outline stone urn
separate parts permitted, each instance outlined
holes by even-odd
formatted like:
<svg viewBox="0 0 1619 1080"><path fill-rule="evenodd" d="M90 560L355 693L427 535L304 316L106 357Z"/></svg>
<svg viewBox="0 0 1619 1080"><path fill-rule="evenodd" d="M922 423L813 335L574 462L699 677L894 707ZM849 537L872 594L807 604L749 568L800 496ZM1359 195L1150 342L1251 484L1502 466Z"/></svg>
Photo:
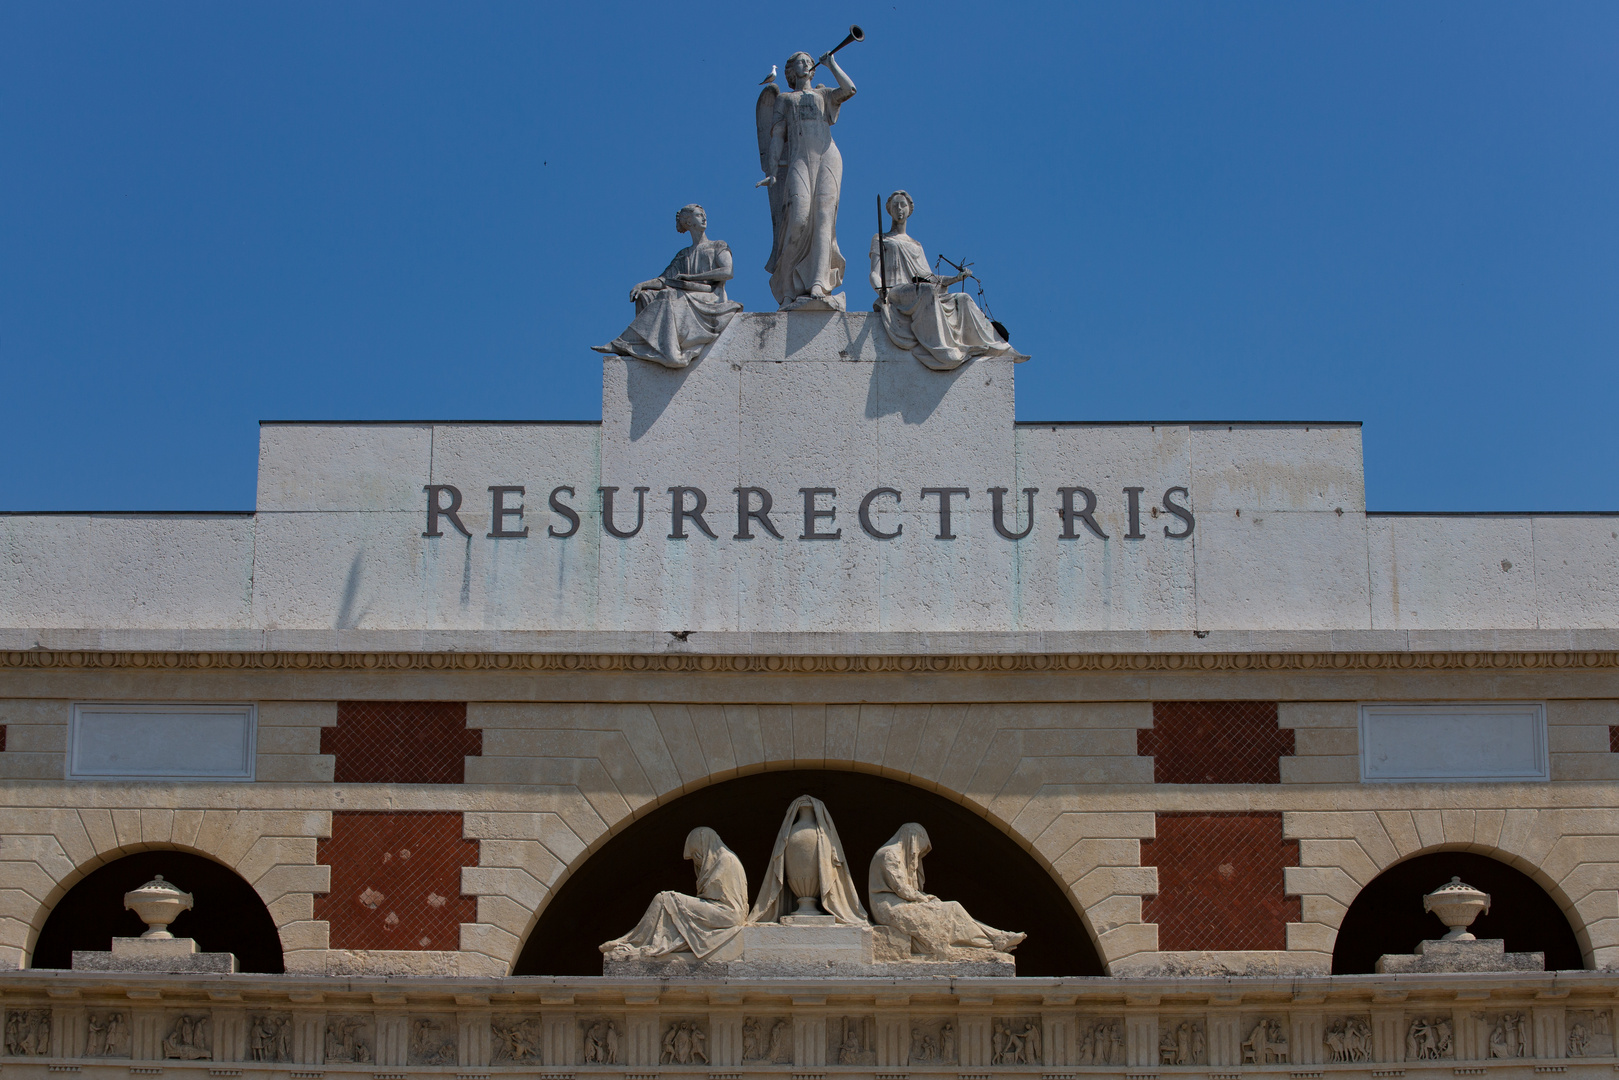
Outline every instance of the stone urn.
<svg viewBox="0 0 1619 1080"><path fill-rule="evenodd" d="M123 895L125 909L134 910L148 928L140 937L151 940L168 940L174 938L167 928L179 915L193 907L193 896L178 889L163 879L162 875L156 875L154 879Z"/></svg>
<svg viewBox="0 0 1619 1080"><path fill-rule="evenodd" d="M1423 897L1424 910L1434 914L1450 928L1440 941L1470 942L1478 939L1467 929L1480 914L1489 913L1491 896L1462 882L1459 877L1453 877L1449 882Z"/></svg>
<svg viewBox="0 0 1619 1080"><path fill-rule="evenodd" d="M801 806L787 838L783 853L786 882L796 900L794 915L805 916L819 915L820 879L817 851L820 830L811 805Z"/></svg>

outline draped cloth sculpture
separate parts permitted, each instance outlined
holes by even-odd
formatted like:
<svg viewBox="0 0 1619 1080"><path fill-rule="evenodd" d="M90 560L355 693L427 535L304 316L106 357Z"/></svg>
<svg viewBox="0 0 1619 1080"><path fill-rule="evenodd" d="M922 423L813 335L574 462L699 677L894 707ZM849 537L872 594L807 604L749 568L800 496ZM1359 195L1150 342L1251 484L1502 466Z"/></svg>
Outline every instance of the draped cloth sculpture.
<svg viewBox="0 0 1619 1080"><path fill-rule="evenodd" d="M699 826L688 834L682 856L696 864L696 896L670 891L657 893L637 926L622 937L603 943L599 949L611 959L651 958L689 950L701 960L737 935L747 917L747 888L745 872L738 857L727 848L713 829Z"/></svg>
<svg viewBox="0 0 1619 1080"><path fill-rule="evenodd" d="M870 282L881 298L886 280L886 301L879 304L885 330L896 347L909 352L924 365L935 370L952 370L975 356L1008 356L1018 363L1030 357L1015 351L995 329L972 298L963 293L949 293L948 287L967 278L966 272L950 278L934 276L922 246L906 232L906 223L915 205L906 191L895 191L886 204L892 219L892 231L874 236L870 250Z"/></svg>
<svg viewBox="0 0 1619 1080"><path fill-rule="evenodd" d="M758 895L748 918L749 923L777 922L794 915L831 915L841 924L869 925L868 915L860 902L841 842L824 803L807 794L796 799L787 810Z"/></svg>
<svg viewBox="0 0 1619 1080"><path fill-rule="evenodd" d="M771 273L770 286L781 311L804 307L844 311L844 296L832 294L842 283L846 263L836 242L836 219L842 182L842 157L830 133L842 106L857 90L829 52L818 63L827 67L836 79L837 87L811 86L815 62L807 53L797 52L785 64L789 90L779 93L773 81L762 90L755 109L761 167L766 175L760 184L769 188L774 241L766 269Z"/></svg>
<svg viewBox="0 0 1619 1080"><path fill-rule="evenodd" d="M633 288L630 297L636 308L636 318L620 336L606 345L592 347L595 351L647 360L674 369L690 365L719 334L743 305L727 300L724 282L732 277L732 255L726 242L706 239L707 215L701 206L691 203L676 213L676 231L691 234L693 244L677 253L660 277L641 282Z"/></svg>
<svg viewBox="0 0 1619 1080"><path fill-rule="evenodd" d="M934 956L959 955L959 950L987 950L1003 953L1011 952L1027 935L999 930L973 919L959 902L942 900L924 891L923 857L932 849L930 839L921 824L907 823L875 854L870 865L868 890L874 921L910 934L913 952Z"/></svg>

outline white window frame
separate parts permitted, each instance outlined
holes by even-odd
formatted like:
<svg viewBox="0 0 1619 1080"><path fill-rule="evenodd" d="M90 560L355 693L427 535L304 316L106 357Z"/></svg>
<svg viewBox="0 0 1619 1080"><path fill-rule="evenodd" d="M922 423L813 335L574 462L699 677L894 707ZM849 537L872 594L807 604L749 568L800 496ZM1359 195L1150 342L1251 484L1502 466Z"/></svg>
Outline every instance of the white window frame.
<svg viewBox="0 0 1619 1080"><path fill-rule="evenodd" d="M180 702L172 703L99 701L74 703L71 712L66 760L66 779L80 781L249 782L255 780L257 747L256 703L230 702ZM85 716L106 713L129 714L145 713L166 715L185 714L239 714L243 717L244 760L239 771L208 774L185 772L113 773L78 769L79 744Z"/></svg>
<svg viewBox="0 0 1619 1080"><path fill-rule="evenodd" d="M1360 704L1358 726L1360 773L1362 783L1478 783L1545 782L1550 781L1548 737L1544 702L1496 702L1475 703L1457 702L1373 702ZM1455 774L1433 775L1382 775L1374 773L1371 760L1372 745L1368 733L1369 722L1381 714L1408 714L1414 712L1435 715L1493 715L1530 716L1534 728L1535 748L1535 769L1471 775Z"/></svg>

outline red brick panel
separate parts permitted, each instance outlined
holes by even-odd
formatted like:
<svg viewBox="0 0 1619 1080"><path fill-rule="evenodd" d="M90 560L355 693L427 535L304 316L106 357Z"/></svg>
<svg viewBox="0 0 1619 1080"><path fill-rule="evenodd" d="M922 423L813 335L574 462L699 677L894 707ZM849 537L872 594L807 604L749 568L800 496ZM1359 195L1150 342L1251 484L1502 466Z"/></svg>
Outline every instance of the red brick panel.
<svg viewBox="0 0 1619 1080"><path fill-rule="evenodd" d="M463 816L460 812L410 811L391 812L337 811L332 814L332 837L317 841L317 862L331 867L331 892L314 898L314 918L329 922L331 949L452 950L459 948L459 925L476 921L476 898L461 895L461 868L478 865L479 842L463 839Z"/></svg>
<svg viewBox="0 0 1619 1080"><path fill-rule="evenodd" d="M1284 896L1284 867L1299 865L1299 843L1283 839L1281 812L1247 813L1157 813L1155 839L1142 841L1142 865L1158 867L1159 893L1143 903L1143 921L1158 924L1161 951L1240 950L1285 950L1287 923L1301 921L1301 899Z"/></svg>
<svg viewBox="0 0 1619 1080"><path fill-rule="evenodd" d="M1154 727L1138 730L1138 756L1154 756L1154 782L1190 784L1211 783L1279 784L1279 757L1294 755L1294 731L1278 727L1277 703L1253 701L1178 702L1155 702L1153 706Z"/></svg>
<svg viewBox="0 0 1619 1080"><path fill-rule="evenodd" d="M1619 753L1619 726L1609 726L1609 738L1610 752ZM0 749L3 749L3 728L0 728Z"/></svg>
<svg viewBox="0 0 1619 1080"><path fill-rule="evenodd" d="M341 783L409 783L458 784L464 782L465 756L481 756L482 731L466 728L466 704L462 702L404 701L352 701L338 703L338 724L321 730L321 753L335 755L334 781Z"/></svg>
<svg viewBox="0 0 1619 1080"><path fill-rule="evenodd" d="M6 748L6 725L0 724L0 752L4 752Z"/></svg>

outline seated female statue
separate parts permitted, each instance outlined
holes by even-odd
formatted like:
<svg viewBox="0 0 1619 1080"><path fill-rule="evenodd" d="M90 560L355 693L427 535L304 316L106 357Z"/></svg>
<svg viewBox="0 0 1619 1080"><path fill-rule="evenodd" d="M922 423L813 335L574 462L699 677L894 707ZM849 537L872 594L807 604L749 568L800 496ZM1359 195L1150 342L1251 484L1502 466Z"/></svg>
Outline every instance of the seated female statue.
<svg viewBox="0 0 1619 1080"><path fill-rule="evenodd" d="M747 879L740 860L710 827L697 827L688 834L682 856L696 865L696 896L670 891L657 893L639 923L629 933L600 945L600 950L612 960L656 957L688 951L703 959L735 936L748 918Z"/></svg>
<svg viewBox="0 0 1619 1080"><path fill-rule="evenodd" d="M990 355L1011 357L1015 362L1029 359L1014 350L990 323L973 299L964 293L948 293L948 287L971 276L966 272L944 279L933 274L922 246L906 232L906 223L915 206L907 191L894 191L886 203L892 222L892 231L874 236L870 251L870 283L880 296L879 308L888 337L898 348L911 352L921 363L936 370L952 370L973 357Z"/></svg>
<svg viewBox="0 0 1619 1080"><path fill-rule="evenodd" d="M918 823L906 823L874 856L869 870L868 891L874 921L910 934L913 953L943 957L960 955L960 950L989 950L1007 954L1025 938L1026 934L999 930L973 919L959 902L941 900L923 891L924 879L921 860L932 848L926 830Z"/></svg>
<svg viewBox="0 0 1619 1080"><path fill-rule="evenodd" d="M690 204L676 212L676 231L691 234L692 245L678 252L660 277L638 283L629 294L637 313L629 327L609 344L591 347L596 351L651 361L672 368L685 368L700 355L705 346L715 341L735 313L743 310L740 303L727 301L724 282L732 278L732 255L726 242L706 238L707 215L700 205Z"/></svg>

